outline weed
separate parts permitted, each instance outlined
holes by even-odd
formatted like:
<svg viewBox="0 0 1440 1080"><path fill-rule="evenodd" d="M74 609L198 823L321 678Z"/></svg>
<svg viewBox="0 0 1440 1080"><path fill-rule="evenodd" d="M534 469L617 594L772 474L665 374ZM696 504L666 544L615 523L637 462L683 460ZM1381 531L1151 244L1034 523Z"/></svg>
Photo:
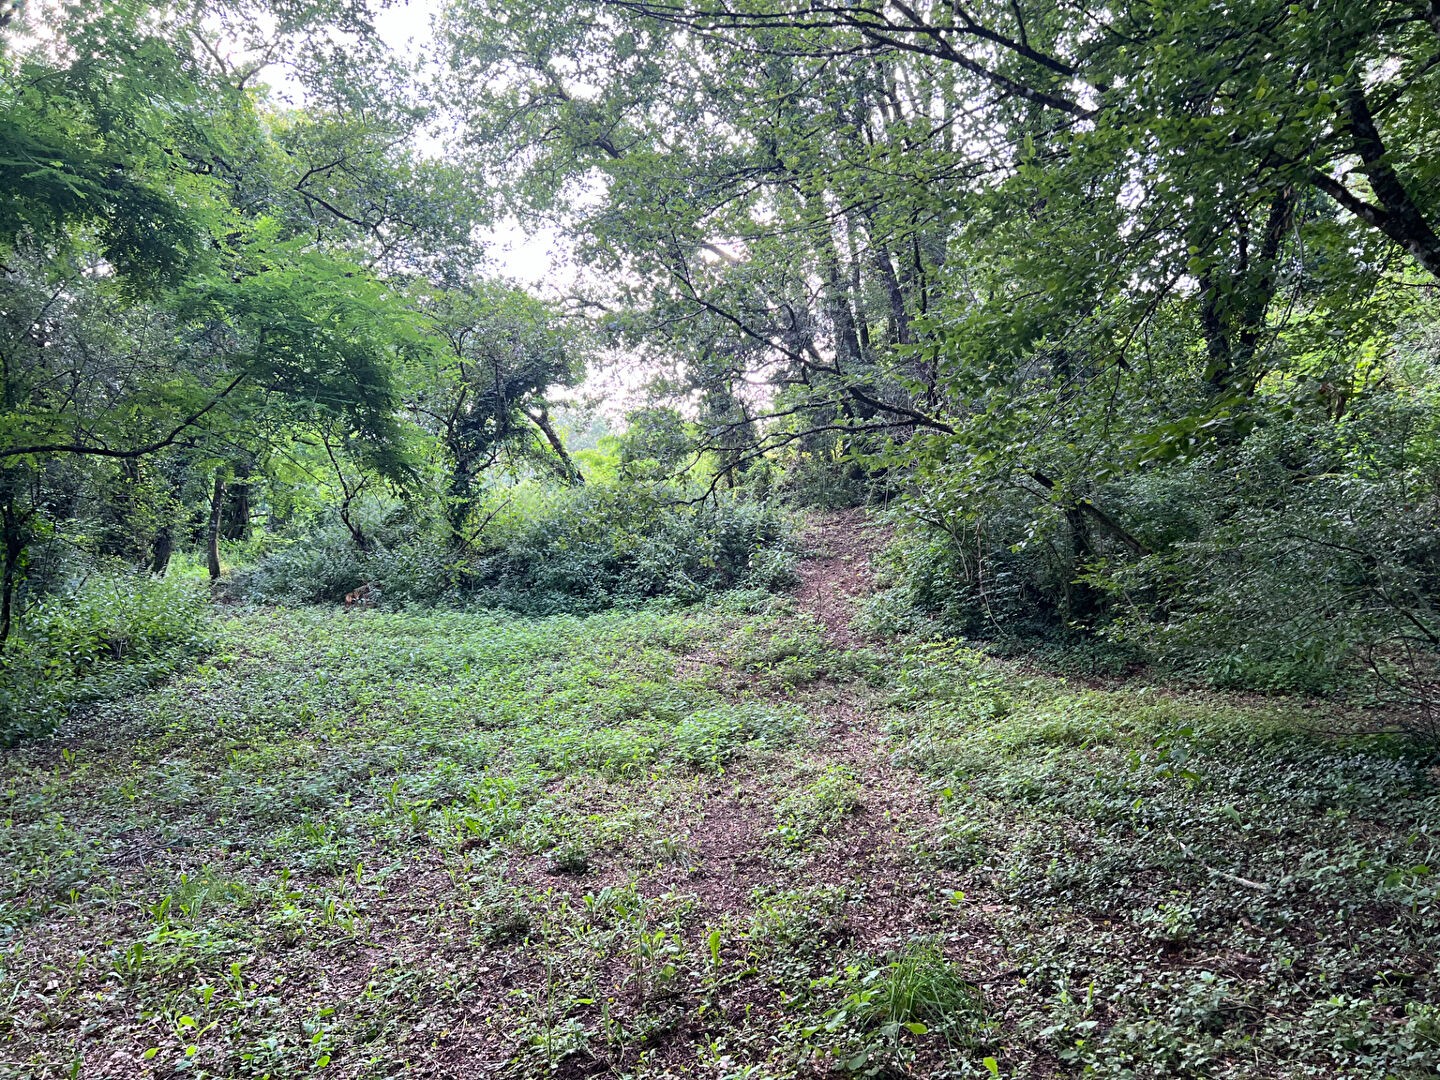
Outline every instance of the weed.
<svg viewBox="0 0 1440 1080"><path fill-rule="evenodd" d="M1420 1077L1433 1073L1440 1033L1431 959L1440 949L1433 765L1394 740L1320 732L1295 706L1126 689L1089 690L941 641L838 655L785 603L741 617L724 605L533 619L483 612L248 611L221 624L220 663L73 719L61 745L31 744L0 757L0 992L6 1048L0 1078L50 1076L124 1052L134 1069L216 1076L398 1073L430 1054L465 1054L519 1078L604 1069L650 1080L671 1071L766 1079L849 1068L855 1075L1177 1077ZM810 721L842 699L883 726L890 757L859 758ZM890 814L869 833L847 823L871 790ZM1007 1022L1003 1054L975 983Z"/></svg>
<svg viewBox="0 0 1440 1080"><path fill-rule="evenodd" d="M812 782L780 800L776 808L778 833L788 846L802 847L818 837L829 832L861 805L861 786L853 771L845 765L833 764L826 766Z"/></svg>
<svg viewBox="0 0 1440 1080"><path fill-rule="evenodd" d="M991 1031L979 993L931 943L911 944L881 966L849 965L841 974L816 980L812 987L817 993L847 991L840 1003L823 1011L819 1022L803 1029L801 1034L815 1046L818 1056L835 1061L846 1072L863 1075L879 1075L904 1068L916 1055L915 1040L921 1037L939 1038L949 1049L972 1049L986 1042Z"/></svg>
<svg viewBox="0 0 1440 1080"><path fill-rule="evenodd" d="M753 954L762 959L772 956L812 954L831 947L845 935L844 909L846 894L842 888L813 886L797 890L758 889L751 893L755 911L750 920L748 939Z"/></svg>
<svg viewBox="0 0 1440 1080"><path fill-rule="evenodd" d="M591 853L583 842L578 840L571 840L562 843L551 850L547 856L547 867L550 873L569 876L578 876L586 874L591 869Z"/></svg>

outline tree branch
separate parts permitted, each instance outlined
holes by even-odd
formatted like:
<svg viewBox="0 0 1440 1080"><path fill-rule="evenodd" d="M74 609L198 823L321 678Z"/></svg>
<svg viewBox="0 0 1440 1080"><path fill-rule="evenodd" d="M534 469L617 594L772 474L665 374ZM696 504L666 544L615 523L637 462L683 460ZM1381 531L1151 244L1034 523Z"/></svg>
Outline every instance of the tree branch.
<svg viewBox="0 0 1440 1080"><path fill-rule="evenodd" d="M104 457L115 459L133 459L149 455L175 444L183 432L194 426L242 383L248 374L241 372L224 389L201 408L185 418L166 435L156 441L137 447L122 449L78 443L55 443L0 449L0 459L43 454L67 454Z"/></svg>

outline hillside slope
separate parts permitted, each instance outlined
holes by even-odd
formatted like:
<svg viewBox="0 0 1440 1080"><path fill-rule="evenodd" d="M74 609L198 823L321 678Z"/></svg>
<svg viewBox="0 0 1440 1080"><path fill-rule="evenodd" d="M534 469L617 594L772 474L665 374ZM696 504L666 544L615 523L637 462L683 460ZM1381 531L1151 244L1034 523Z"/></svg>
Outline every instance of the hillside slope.
<svg viewBox="0 0 1440 1080"><path fill-rule="evenodd" d="M1439 1058L1440 790L1426 764L1384 739L1338 739L1282 703L1256 706L1141 688L1095 691L1004 665L951 642L866 642L849 620L872 586L868 561L884 535L855 511L817 519L791 596L725 596L703 607L530 620L490 613L259 611L230 619L222 653L172 685L96 712L52 741L1 756L0 1076L801 1076L823 1074L946 1076L1432 1077Z"/></svg>

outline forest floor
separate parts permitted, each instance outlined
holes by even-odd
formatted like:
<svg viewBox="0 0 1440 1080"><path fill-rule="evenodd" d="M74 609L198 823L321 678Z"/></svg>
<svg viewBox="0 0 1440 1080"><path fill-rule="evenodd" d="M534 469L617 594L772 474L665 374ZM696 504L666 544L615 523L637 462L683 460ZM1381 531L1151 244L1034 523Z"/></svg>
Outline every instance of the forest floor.
<svg viewBox="0 0 1440 1080"><path fill-rule="evenodd" d="M0 757L0 1077L596 1076L753 1078L801 1076L1434 1077L1440 1061L1440 787L1428 763L1388 738L1337 735L1323 709L1284 701L1246 702L1131 683L1098 689L1001 662L952 640L870 640L853 618L876 589L869 562L885 534L857 511L815 518L790 596L732 592L701 605L529 620L497 613L265 610L226 616L219 650L182 679L75 719L57 738Z"/></svg>

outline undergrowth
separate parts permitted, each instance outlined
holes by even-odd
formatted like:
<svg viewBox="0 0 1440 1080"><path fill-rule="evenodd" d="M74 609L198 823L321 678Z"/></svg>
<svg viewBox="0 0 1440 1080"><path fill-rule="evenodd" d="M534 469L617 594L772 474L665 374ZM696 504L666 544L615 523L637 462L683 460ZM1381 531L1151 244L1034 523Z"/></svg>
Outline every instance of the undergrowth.
<svg viewBox="0 0 1440 1080"><path fill-rule="evenodd" d="M142 689L188 666L211 646L209 595L197 582L178 577L165 580L131 572L96 572L51 594L27 611L19 632L8 642L0 662L0 748L50 733L74 708Z"/></svg>
<svg viewBox="0 0 1440 1080"><path fill-rule="evenodd" d="M707 606L528 619L501 613L254 611L226 619L213 654L176 681L73 718L56 740L9 751L0 763L0 1077L445 1075L462 1059L503 1075L932 1076L1294 1077L1420 1080L1439 1062L1440 796L1432 766L1392 739L1335 734L1341 720L1200 695L1084 689L944 642L838 653L792 605L749 614L722 599Z"/></svg>

